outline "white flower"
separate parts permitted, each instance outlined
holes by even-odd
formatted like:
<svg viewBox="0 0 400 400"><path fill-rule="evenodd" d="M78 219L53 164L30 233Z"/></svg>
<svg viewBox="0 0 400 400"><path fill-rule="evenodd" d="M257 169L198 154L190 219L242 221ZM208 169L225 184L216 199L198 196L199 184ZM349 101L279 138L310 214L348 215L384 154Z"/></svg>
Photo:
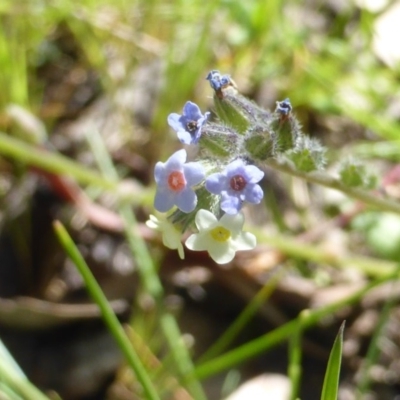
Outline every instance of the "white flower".
<svg viewBox="0 0 400 400"><path fill-rule="evenodd" d="M199 231L197 234L193 234L186 240L185 244L190 250L201 251L206 250L216 263L223 264L230 262L234 257L236 251L253 249L256 245L256 239L254 235L248 232L243 232L242 229L244 222L244 216L242 212L235 215L224 214L219 221L210 211L202 209L197 212L195 219L196 225Z"/></svg>
<svg viewBox="0 0 400 400"><path fill-rule="evenodd" d="M165 247L172 249L177 249L180 258L184 260L184 251L183 246L181 240L182 233L170 222L164 217L157 218L156 216L150 214L148 222L146 220L146 224L149 228L154 229L162 233L162 240Z"/></svg>

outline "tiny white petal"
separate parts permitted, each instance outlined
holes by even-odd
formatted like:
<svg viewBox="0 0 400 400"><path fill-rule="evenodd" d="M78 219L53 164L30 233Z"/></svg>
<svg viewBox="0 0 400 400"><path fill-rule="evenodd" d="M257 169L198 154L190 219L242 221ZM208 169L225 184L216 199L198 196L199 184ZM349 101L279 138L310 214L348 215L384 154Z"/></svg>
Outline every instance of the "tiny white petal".
<svg viewBox="0 0 400 400"><path fill-rule="evenodd" d="M197 212L195 219L196 225L200 232L202 230L206 230L210 229L216 225L218 221L214 214L207 210L201 209Z"/></svg>
<svg viewBox="0 0 400 400"><path fill-rule="evenodd" d="M199 232L201 233L193 234L188 237L188 238L185 243L186 247L191 250L196 251L203 251L208 250L208 249L210 242L210 238L208 232Z"/></svg>
<svg viewBox="0 0 400 400"><path fill-rule="evenodd" d="M235 250L227 243L223 244L215 241L213 241L209 246L208 250L209 254L214 261L219 264L225 264L233 260L233 259L235 255Z"/></svg>
<svg viewBox="0 0 400 400"><path fill-rule="evenodd" d="M242 230L244 222L244 214L240 212L240 213L232 215L230 214L225 214L221 217L220 222L221 225L232 232L233 235L237 235Z"/></svg>
<svg viewBox="0 0 400 400"><path fill-rule="evenodd" d="M234 246L236 251L245 250L250 250L255 248L256 246L256 238L252 233L248 232L242 232L239 236L235 237L232 241L232 245Z"/></svg>

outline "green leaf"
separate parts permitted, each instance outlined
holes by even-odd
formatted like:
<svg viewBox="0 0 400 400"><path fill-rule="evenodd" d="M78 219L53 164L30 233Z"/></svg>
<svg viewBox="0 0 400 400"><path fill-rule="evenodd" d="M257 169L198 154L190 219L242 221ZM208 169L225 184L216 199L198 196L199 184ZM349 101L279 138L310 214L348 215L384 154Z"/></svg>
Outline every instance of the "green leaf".
<svg viewBox="0 0 400 400"><path fill-rule="evenodd" d="M345 324L345 320L341 326L338 334L336 338L329 357L327 368L325 375L321 398L321 400L337 400L338 392L339 380L341 364L342 351L343 341L343 333Z"/></svg>

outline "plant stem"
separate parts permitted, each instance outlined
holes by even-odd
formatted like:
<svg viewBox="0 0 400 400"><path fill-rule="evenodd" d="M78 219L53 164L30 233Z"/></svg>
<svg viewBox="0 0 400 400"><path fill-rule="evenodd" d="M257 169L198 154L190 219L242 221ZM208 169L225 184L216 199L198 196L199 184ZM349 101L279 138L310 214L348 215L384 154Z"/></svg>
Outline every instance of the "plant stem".
<svg viewBox="0 0 400 400"><path fill-rule="evenodd" d="M290 338L295 330L301 328L304 330L314 325L323 318L331 315L335 312L343 307L350 305L358 301L367 293L372 289L381 284L393 279L397 276L397 272L378 279L370 283L359 290L341 300L328 305L322 308L314 310L303 311L299 317L281 326L266 334L212 360L206 362L198 366L195 371L195 376L201 380L221 372L260 354L286 340Z"/></svg>
<svg viewBox="0 0 400 400"><path fill-rule="evenodd" d="M356 256L350 256L344 257L325 250L321 249L314 245L310 245L288 236L276 234L272 235L267 235L259 230L257 233L255 227L254 229L259 243L265 244L278 250L288 256L303 259L321 264L328 264L340 268L346 268L353 267L372 277L381 277L393 273L397 270L397 263L390 261L370 257Z"/></svg>
<svg viewBox="0 0 400 400"><path fill-rule="evenodd" d="M157 310L159 317L161 329L167 341L172 354L174 358L181 377L185 382L192 396L197 400L202 400L206 398L201 385L193 375L194 366L182 337L178 324L174 316L165 309L163 302L164 291L154 262L141 235L136 231L137 223L134 213L129 205L125 204L121 204L119 208L119 213L124 222L125 228L125 234L132 252L137 263L139 272L145 288L148 294L153 297L157 304ZM110 179L117 181L118 175L102 138L97 131L92 131L86 136L99 166L104 175Z"/></svg>
<svg viewBox="0 0 400 400"><path fill-rule="evenodd" d="M154 388L151 380L139 357L133 348L122 326L118 320L109 303L85 261L63 225L59 221L55 221L54 226L58 238L71 259L78 269L86 285L87 289L95 303L99 306L104 320L109 330L118 344L128 363L136 375L148 400L159 400L159 397L155 388Z"/></svg>
<svg viewBox="0 0 400 400"><path fill-rule="evenodd" d="M33 385L30 381L13 370L13 366L9 365L4 362L6 359L0 359L0 380L4 382L20 395L26 400L49 400L49 398Z"/></svg>
<svg viewBox="0 0 400 400"><path fill-rule="evenodd" d="M368 192L364 190L351 187L345 185L339 180L321 171L315 171L308 173L300 171L290 164L286 162L280 162L274 159L268 159L267 165L282 172L298 177L302 178L312 183L318 184L325 187L340 191L372 207L377 208L381 211L393 212L399 214L400 214L400 203L391 200L380 198L376 194Z"/></svg>
<svg viewBox="0 0 400 400"><path fill-rule="evenodd" d="M74 178L78 182L84 184L92 184L108 190L117 190L117 183L102 176L97 172L89 169L73 161L62 155L27 143L0 132L0 154L10 157L18 161L41 168L52 173L57 173Z"/></svg>

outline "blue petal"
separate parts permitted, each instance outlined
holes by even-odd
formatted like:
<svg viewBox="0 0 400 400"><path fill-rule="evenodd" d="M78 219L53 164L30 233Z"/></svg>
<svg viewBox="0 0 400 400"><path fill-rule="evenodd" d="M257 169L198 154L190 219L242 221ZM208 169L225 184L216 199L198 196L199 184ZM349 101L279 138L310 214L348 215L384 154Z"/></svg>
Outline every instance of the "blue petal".
<svg viewBox="0 0 400 400"><path fill-rule="evenodd" d="M197 203L197 197L195 193L192 189L188 188L186 188L179 192L176 196L176 197L175 201L178 208L183 212L188 213L192 212L195 208Z"/></svg>
<svg viewBox="0 0 400 400"><path fill-rule="evenodd" d="M187 119L196 121L196 122L203 117L200 109L195 103L188 101L185 105L183 109L183 114Z"/></svg>
<svg viewBox="0 0 400 400"><path fill-rule="evenodd" d="M245 172L245 168L246 166L243 160L239 159L237 159L229 164L226 168L225 170L225 174L229 177L231 177L235 175L241 175L245 177L246 173Z"/></svg>
<svg viewBox="0 0 400 400"><path fill-rule="evenodd" d="M181 143L189 145L190 144L194 144L194 142L192 134L182 129L177 132L178 139L179 139Z"/></svg>
<svg viewBox="0 0 400 400"><path fill-rule="evenodd" d="M259 182L263 177L264 176L264 172L257 167L253 165L247 165L245 168L245 177L248 182L255 183Z"/></svg>
<svg viewBox="0 0 400 400"><path fill-rule="evenodd" d="M167 174L165 168L165 164L161 162L157 162L155 166L154 173L154 177L157 184L158 185L162 185L165 183Z"/></svg>
<svg viewBox="0 0 400 400"><path fill-rule="evenodd" d="M238 213L241 208L242 203L239 197L234 196L230 196L226 193L223 193L222 195L221 208L224 212L231 215L236 214Z"/></svg>
<svg viewBox="0 0 400 400"><path fill-rule="evenodd" d="M174 205L174 203L175 195L172 193L166 190L157 190L154 201L154 208L160 212L166 212L171 209Z"/></svg>
<svg viewBox="0 0 400 400"><path fill-rule="evenodd" d="M201 182L204 178L205 176L205 172L203 166L198 162L191 162L184 165L184 173L187 184L190 187L196 185Z"/></svg>
<svg viewBox="0 0 400 400"><path fill-rule="evenodd" d="M255 184L250 184L249 186L248 184L244 190L244 194L245 200L251 203L256 204L260 203L264 195L262 188L259 185Z"/></svg>
<svg viewBox="0 0 400 400"><path fill-rule="evenodd" d="M180 115L176 113L170 113L167 120L170 127L177 132L182 129L185 129L185 127L181 122L181 115Z"/></svg>
<svg viewBox="0 0 400 400"><path fill-rule="evenodd" d="M221 173L214 173L207 177L206 181L205 182L205 186L208 191L213 194L220 194L222 191L227 189L227 181L226 176L225 176Z"/></svg>
<svg viewBox="0 0 400 400"><path fill-rule="evenodd" d="M180 149L170 156L170 158L166 161L165 166L166 171L170 172L171 171L177 170L181 170L185 162L186 162L187 154L185 149Z"/></svg>

